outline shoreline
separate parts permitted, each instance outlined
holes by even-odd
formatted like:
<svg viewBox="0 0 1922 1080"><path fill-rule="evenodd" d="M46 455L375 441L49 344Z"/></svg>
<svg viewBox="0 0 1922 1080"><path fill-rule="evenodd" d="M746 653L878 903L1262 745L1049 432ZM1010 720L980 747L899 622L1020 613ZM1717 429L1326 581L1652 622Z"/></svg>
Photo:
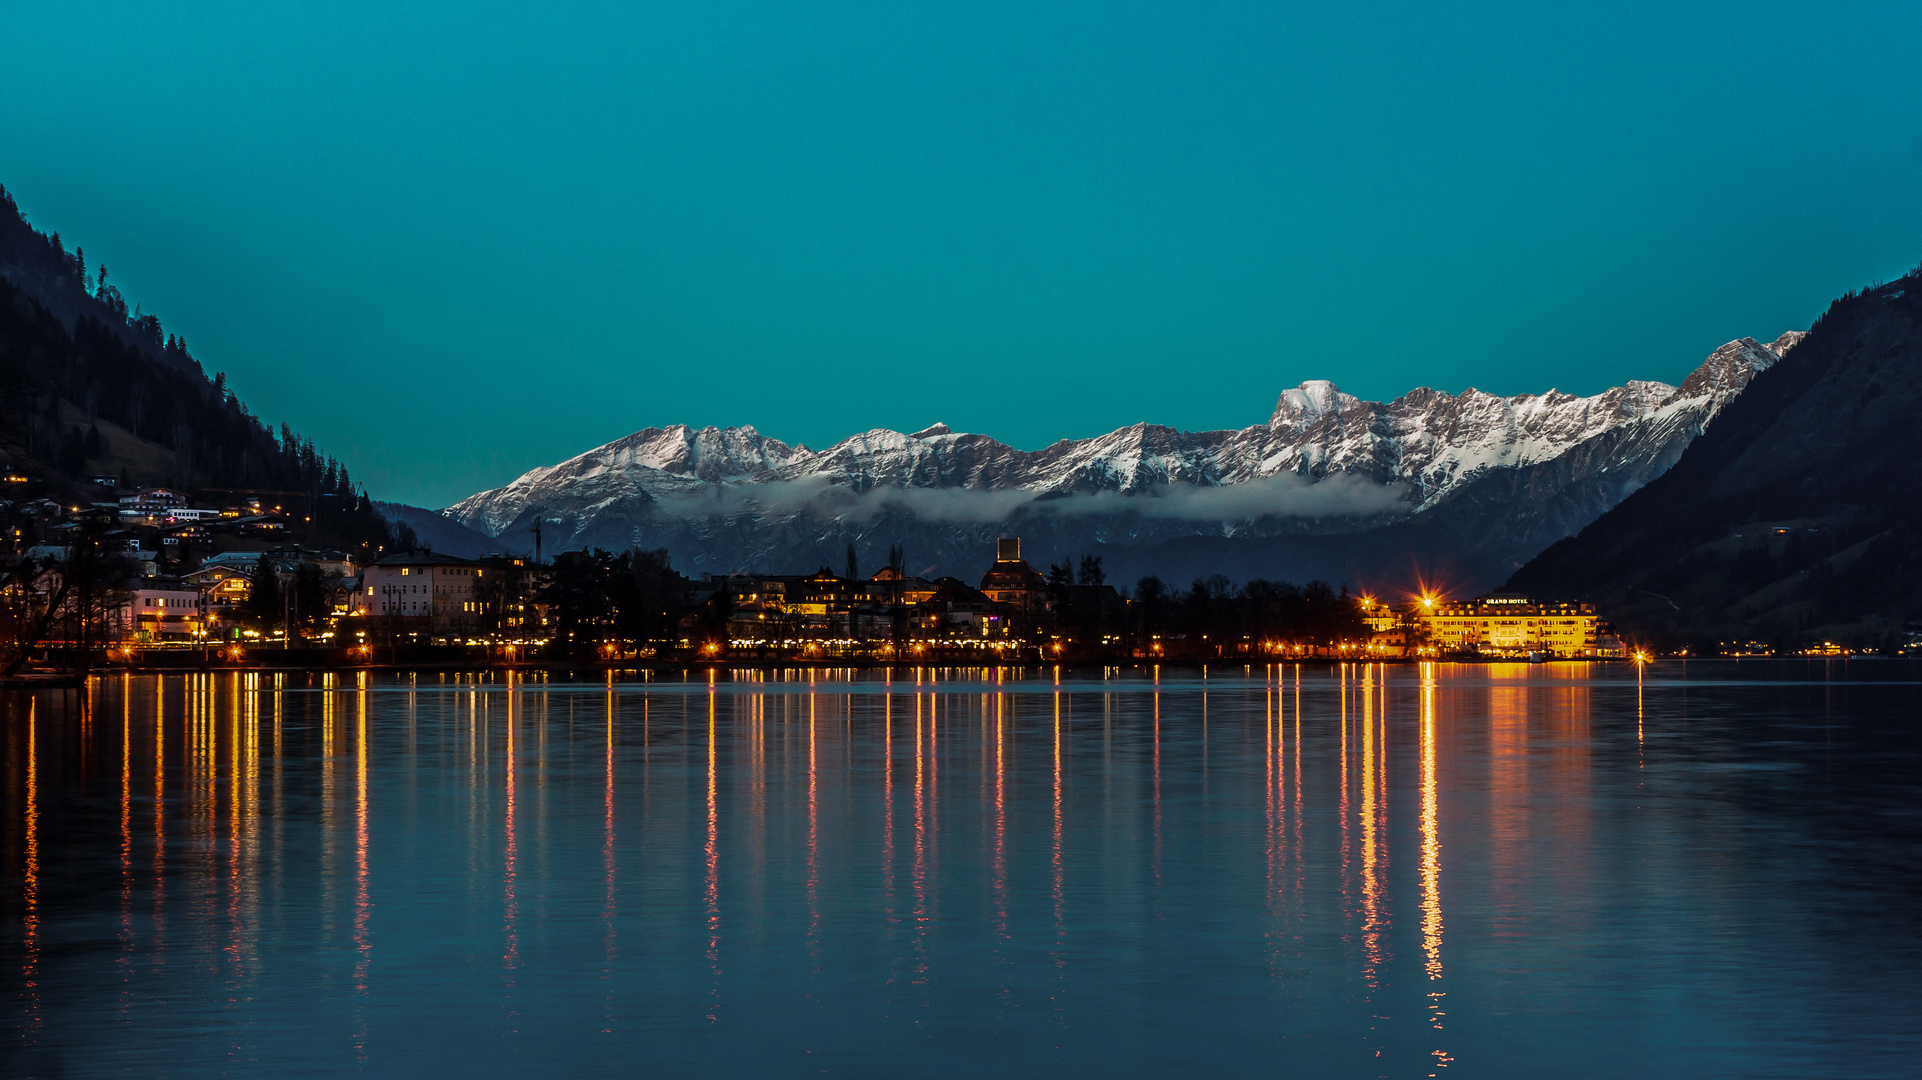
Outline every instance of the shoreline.
<svg viewBox="0 0 1922 1080"><path fill-rule="evenodd" d="M1089 671L1121 668L1147 671L1157 668L1185 670L1287 666L1328 667L1365 664L1410 665L1428 663L1467 665L1634 664L1633 658L1613 657L1548 658L1459 656L1430 658L1386 657L1361 658L1307 657L1259 661L1125 658L1025 662L1013 660L971 662L960 658L901 663L863 658L774 660L675 659L638 661L579 661L550 660L503 662L436 660L334 664L300 661L278 664L257 661L166 664L104 664L83 675L58 672L30 672L0 681L0 689L74 688L86 680L124 675L229 674L452 673L530 673L602 676L641 672L906 671L937 669ZM1684 659L1825 659L1818 657L1746 657L1742 658L1679 658Z"/></svg>

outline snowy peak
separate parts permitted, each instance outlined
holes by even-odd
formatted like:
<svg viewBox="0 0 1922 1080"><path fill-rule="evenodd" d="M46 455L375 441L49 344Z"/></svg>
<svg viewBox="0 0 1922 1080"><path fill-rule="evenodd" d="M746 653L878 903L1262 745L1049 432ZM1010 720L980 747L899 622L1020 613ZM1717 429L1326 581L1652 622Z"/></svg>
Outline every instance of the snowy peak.
<svg viewBox="0 0 1922 1080"><path fill-rule="evenodd" d="M1808 331L1788 331L1779 336L1768 348L1779 357L1785 357L1788 352L1808 336Z"/></svg>
<svg viewBox="0 0 1922 1080"><path fill-rule="evenodd" d="M685 424L661 428L647 428L569 460L554 468L574 471L610 467L639 467L708 480L719 480L764 474L811 455L805 446L795 447L760 435L752 426L725 429L709 426L696 430Z"/></svg>
<svg viewBox="0 0 1922 1080"><path fill-rule="evenodd" d="M1304 427L1328 413L1340 412L1358 403L1359 399L1339 391L1335 384L1327 380L1309 380L1303 382L1296 388L1282 391L1270 420L1272 426Z"/></svg>
<svg viewBox="0 0 1922 1080"><path fill-rule="evenodd" d="M1802 337L1787 333L1768 346L1746 337L1717 348L1679 387L1638 379L1587 397L1552 390L1506 397L1471 388L1457 395L1422 387L1386 403L1361 400L1324 379L1281 392L1270 420L1240 429L1192 432L1146 423L1028 451L937 423L908 435L881 427L853 435L819 451L765 437L751 427L651 427L464 500L444 513L467 526L497 535L539 516L573 530L559 542L613 547L683 543L701 565L716 552L838 551L849 537L879 526L929 545L961 544L959 529L1070 527L1103 544L1148 545L1191 536L1297 535L1421 519L1438 510L1498 532L1531 520L1545 543L1568 534L1666 470L1727 403Z"/></svg>
<svg viewBox="0 0 1922 1080"><path fill-rule="evenodd" d="M1680 394L1685 397L1697 397L1705 395L1730 396L1744 388L1755 375L1779 362L1782 353L1801 340L1802 332L1790 332L1778 337L1774 345L1763 345L1751 336L1732 341L1716 349L1681 385Z"/></svg>

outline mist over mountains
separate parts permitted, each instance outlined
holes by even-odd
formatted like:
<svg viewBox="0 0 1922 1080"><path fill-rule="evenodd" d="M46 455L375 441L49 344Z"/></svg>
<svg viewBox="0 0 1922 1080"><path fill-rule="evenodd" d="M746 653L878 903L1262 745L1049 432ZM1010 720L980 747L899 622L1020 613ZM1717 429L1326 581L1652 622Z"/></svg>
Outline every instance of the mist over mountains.
<svg viewBox="0 0 1922 1080"><path fill-rule="evenodd" d="M889 545L903 544L914 573L976 575L989 562L996 535L1020 535L1034 563L1099 554L1116 581L1152 574L1176 581L1219 573L1234 578L1325 579L1387 589L1421 576L1471 590L1494 586L1547 545L1572 534L1668 469L1717 414L1801 339L1791 331L1766 344L1746 337L1715 350L1680 386L1636 380L1586 398L1557 392L1502 397L1471 389L1457 396L1423 387L1387 403L1363 401L1319 380L1282 392L1267 422L1231 431L1187 432L1145 423L1028 452L938 423L915 433L868 430L820 451L770 438L751 428L648 428L441 510L450 522L520 548L540 520L547 549L666 547L675 564L693 571L794 571L841 564L847 544L875 564Z"/></svg>
<svg viewBox="0 0 1922 1080"><path fill-rule="evenodd" d="M1547 596L1595 599L1632 627L1670 636L1889 632L1905 619L1912 508L1914 385L1916 276L1839 299L1813 333L1737 339L1716 350L1679 386L1635 380L1592 396L1415 390L1387 403L1362 401L1321 380L1281 392L1265 423L1198 433L1143 423L1030 451L938 424L910 433L871 429L818 451L741 428L651 427L436 511L371 501L339 463L284 427L270 431L155 318L129 306L102 270L33 227L0 195L0 455L58 478L112 472L135 484L310 492L316 504L315 539L371 552L394 540L385 522L408 525L417 541L453 554L533 550L532 526L541 521L545 549L663 547L684 571L803 571L841 565L849 543L868 567L899 543L915 574L979 576L999 535L1021 535L1029 560L1043 564L1098 554L1119 584L1150 574L1179 583L1206 576L1331 581L1389 591L1423 578L1460 595L1512 583Z"/></svg>

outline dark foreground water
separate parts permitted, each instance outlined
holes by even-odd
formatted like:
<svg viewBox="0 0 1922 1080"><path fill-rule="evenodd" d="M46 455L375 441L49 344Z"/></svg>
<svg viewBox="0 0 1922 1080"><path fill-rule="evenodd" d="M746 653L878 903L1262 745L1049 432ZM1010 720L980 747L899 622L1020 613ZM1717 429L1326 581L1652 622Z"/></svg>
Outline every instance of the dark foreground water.
<svg viewBox="0 0 1922 1080"><path fill-rule="evenodd" d="M1857 661L1592 667L1560 665L1212 669L1053 674L742 675L606 685L445 676L180 676L106 679L88 693L17 694L4 700L4 826L0 828L0 982L10 1006L0 1073L10 1076L378 1074L980 1076L1919 1076L1922 1059L1922 667Z"/></svg>

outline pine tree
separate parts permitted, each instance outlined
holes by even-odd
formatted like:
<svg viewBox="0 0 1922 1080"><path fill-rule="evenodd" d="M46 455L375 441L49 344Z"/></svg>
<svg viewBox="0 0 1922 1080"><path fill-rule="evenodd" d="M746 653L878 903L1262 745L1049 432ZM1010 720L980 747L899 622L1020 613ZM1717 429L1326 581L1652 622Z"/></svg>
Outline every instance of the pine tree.
<svg viewBox="0 0 1922 1080"><path fill-rule="evenodd" d="M276 568L264 553L257 559L246 607L248 615L258 628L264 631L275 625L282 616L282 603L280 585Z"/></svg>
<svg viewBox="0 0 1922 1080"><path fill-rule="evenodd" d="M1103 569L1101 557L1084 555L1080 561L1079 580L1080 585L1101 585L1105 583L1105 573Z"/></svg>

